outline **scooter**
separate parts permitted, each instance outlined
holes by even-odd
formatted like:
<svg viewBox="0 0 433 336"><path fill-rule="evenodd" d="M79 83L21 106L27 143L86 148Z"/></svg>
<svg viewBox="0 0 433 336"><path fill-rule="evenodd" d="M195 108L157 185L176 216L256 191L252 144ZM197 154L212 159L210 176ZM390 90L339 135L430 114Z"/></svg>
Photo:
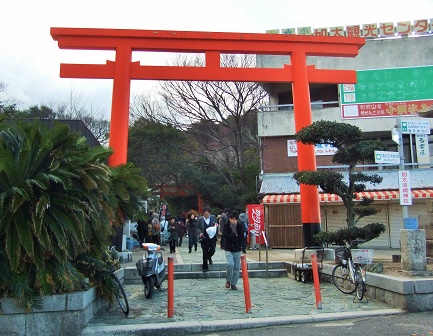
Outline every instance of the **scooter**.
<svg viewBox="0 0 433 336"><path fill-rule="evenodd" d="M146 298L149 299L153 296L154 288L160 289L163 281L165 277L165 264L163 258L162 253L156 251L160 251L161 247L159 245L152 243L143 243L142 246L147 251L147 255L145 254L142 259L138 260L136 264L137 270L142 279L144 286L144 293Z"/></svg>

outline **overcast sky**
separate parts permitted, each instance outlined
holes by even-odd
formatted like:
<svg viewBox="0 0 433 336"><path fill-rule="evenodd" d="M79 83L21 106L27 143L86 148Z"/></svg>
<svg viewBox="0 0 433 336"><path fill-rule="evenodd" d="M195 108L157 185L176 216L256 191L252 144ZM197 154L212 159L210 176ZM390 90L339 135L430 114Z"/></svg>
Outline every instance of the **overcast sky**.
<svg viewBox="0 0 433 336"><path fill-rule="evenodd" d="M391 1L367 0L360 1L346 0L312 0L304 1L282 0L160 0L156 1L144 0L5 0L1 7L2 16L0 22L0 80L8 85L6 93L22 102L20 108L52 101L66 101L70 91L81 92L102 112L109 117L111 102L112 80L63 79L59 78L59 63L105 63L105 59L113 59L115 53L72 51L60 50L50 36L50 27L116 28L156 30L177 30L263 33L268 29L276 29L307 26L315 28L370 23L409 21L433 17L433 0ZM140 81L132 83L132 91L151 89L156 83ZM148 56L148 64L155 64L155 57Z"/></svg>

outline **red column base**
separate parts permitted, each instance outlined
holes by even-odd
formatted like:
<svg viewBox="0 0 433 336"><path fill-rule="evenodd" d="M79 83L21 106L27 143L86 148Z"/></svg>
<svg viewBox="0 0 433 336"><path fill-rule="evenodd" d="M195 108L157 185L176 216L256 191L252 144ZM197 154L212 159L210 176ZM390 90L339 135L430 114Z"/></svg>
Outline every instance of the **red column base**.
<svg viewBox="0 0 433 336"><path fill-rule="evenodd" d="M303 234L304 242L304 247L321 246L320 244L316 242L313 236L321 231L320 228L320 223L302 223Z"/></svg>

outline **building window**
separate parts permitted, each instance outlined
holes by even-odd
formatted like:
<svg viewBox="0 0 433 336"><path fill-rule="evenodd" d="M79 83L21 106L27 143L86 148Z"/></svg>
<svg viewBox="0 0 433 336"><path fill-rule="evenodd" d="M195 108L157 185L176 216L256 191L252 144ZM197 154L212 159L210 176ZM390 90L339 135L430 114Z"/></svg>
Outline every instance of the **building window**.
<svg viewBox="0 0 433 336"><path fill-rule="evenodd" d="M310 85L310 93L311 109L321 109L331 107L339 107L338 90L338 85ZM279 110L293 110L293 98L292 91L286 91L278 94L278 100Z"/></svg>

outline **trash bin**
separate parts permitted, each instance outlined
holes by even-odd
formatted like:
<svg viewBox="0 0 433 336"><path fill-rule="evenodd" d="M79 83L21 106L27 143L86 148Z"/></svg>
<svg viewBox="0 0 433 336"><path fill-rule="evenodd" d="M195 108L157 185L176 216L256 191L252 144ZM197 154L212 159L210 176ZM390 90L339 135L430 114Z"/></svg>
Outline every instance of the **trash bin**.
<svg viewBox="0 0 433 336"><path fill-rule="evenodd" d="M256 249L256 232L255 230L251 230L249 233L249 239L250 245L250 249Z"/></svg>
<svg viewBox="0 0 433 336"><path fill-rule="evenodd" d="M132 240L127 240L126 242L126 246L127 250L132 251L134 246L134 241Z"/></svg>

